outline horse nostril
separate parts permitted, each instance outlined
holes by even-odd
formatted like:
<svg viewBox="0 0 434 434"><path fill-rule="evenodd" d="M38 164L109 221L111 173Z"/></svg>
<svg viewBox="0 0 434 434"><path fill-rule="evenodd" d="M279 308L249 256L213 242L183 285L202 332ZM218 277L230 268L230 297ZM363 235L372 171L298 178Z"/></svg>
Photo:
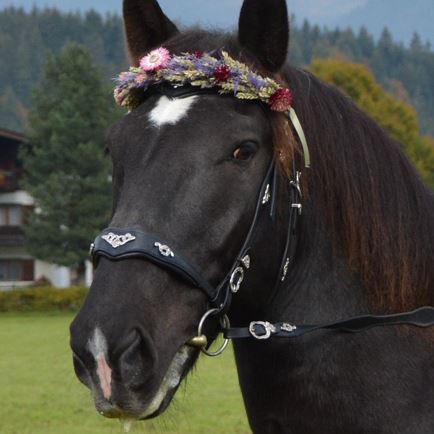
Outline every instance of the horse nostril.
<svg viewBox="0 0 434 434"><path fill-rule="evenodd" d="M73 364L76 375L81 382L86 386L90 388L91 384L90 376L89 373L84 364L78 356L74 353L73 354Z"/></svg>
<svg viewBox="0 0 434 434"><path fill-rule="evenodd" d="M147 393L155 388L150 383L154 378L157 357L153 342L146 332L135 328L126 333L118 334L105 332L99 327L95 327L92 332L72 336L71 345L73 352L73 361L75 372L79 380L92 391L97 408L105 412L113 408L122 409L127 408L131 398L131 393Z"/></svg>
<svg viewBox="0 0 434 434"><path fill-rule="evenodd" d="M154 369L156 362L156 353L151 344L142 335L137 335L137 336L127 349L121 354L118 360L118 369L123 383L130 391L136 391L144 387Z"/></svg>

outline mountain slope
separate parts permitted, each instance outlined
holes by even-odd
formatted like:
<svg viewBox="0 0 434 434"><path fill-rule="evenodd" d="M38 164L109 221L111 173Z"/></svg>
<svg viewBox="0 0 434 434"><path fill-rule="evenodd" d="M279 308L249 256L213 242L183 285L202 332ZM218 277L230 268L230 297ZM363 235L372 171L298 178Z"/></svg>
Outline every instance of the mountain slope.
<svg viewBox="0 0 434 434"><path fill-rule="evenodd" d="M313 23L321 25L358 28L364 25L378 37L385 26L389 28L395 40L409 42L413 33L417 31L421 35L423 40L429 39L434 45L434 0L414 0L410 2L406 0L287 0L290 13L295 15L299 24L305 17ZM222 28L233 28L237 22L242 0L160 0L161 6L170 18L187 25L201 24L207 26ZM29 10L34 5L41 7L49 6L58 8L63 11L85 11L92 8L101 13L121 13L122 0L45 0L0 0L0 9L9 6L22 6Z"/></svg>
<svg viewBox="0 0 434 434"><path fill-rule="evenodd" d="M419 33L423 40L428 40L434 44L434 0L428 0L397 0L389 1L369 0L365 5L355 9L339 19L334 21L334 24L344 27L350 26L354 28L358 28L364 25L376 36L380 35L382 30L387 26L391 32L395 39L407 42L410 41L414 32Z"/></svg>

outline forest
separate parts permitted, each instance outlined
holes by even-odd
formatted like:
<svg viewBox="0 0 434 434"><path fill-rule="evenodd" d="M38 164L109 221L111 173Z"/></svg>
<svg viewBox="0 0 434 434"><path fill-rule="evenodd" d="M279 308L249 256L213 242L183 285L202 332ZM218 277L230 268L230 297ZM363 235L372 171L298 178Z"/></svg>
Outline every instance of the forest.
<svg viewBox="0 0 434 434"><path fill-rule="evenodd" d="M107 80L113 77L120 71L125 69L127 61L124 46L122 21L120 17L115 15L102 15L92 10L84 14L74 13L62 13L55 9L33 9L30 13L18 8L9 7L0 11L0 112L0 127L21 131L26 130L32 90L40 80L44 62L48 54L57 54L67 43L74 42L85 46L91 54L93 62L100 66ZM307 68L315 58L332 58L364 64L374 75L376 80L396 98L413 106L417 113L422 132L434 136L434 52L429 44L423 43L416 33L409 47L394 41L389 31L385 29L378 41L363 28L356 32L350 29L344 30L336 30L322 29L305 21L299 25L293 17L290 57L292 63Z"/></svg>

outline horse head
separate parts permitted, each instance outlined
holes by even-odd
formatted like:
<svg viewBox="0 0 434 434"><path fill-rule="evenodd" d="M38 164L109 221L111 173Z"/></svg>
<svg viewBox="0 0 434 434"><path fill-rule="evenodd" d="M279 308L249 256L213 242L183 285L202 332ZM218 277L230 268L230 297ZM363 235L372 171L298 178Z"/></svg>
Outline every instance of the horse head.
<svg viewBox="0 0 434 434"><path fill-rule="evenodd" d="M434 303L434 228L433 198L395 142L347 98L303 70L286 65L289 36L286 0L244 0L237 35L197 30L178 31L154 0L124 0L124 19L132 69L120 76L114 97L131 111L111 129L107 147L113 161L113 214L109 227L96 238L91 252L96 269L93 283L82 307L71 326L71 343L77 376L91 390L98 410L107 417L151 418L164 411L201 350L205 352L223 327L227 337L238 339L234 346L239 378L252 431L260 433L302 433L403 432L401 426L419 426L422 419L427 423L417 432L432 433L433 388L425 387L432 361L426 336L412 330L410 338L393 327L367 331L374 325L394 324L433 325L433 307L395 316L359 316L367 312L390 313ZM410 413L422 389L427 407ZM310 158L307 142L312 153L312 170L303 170ZM330 329L365 333L327 333ZM301 336L313 330L316 336Z"/></svg>
<svg viewBox="0 0 434 434"><path fill-rule="evenodd" d="M74 366L79 379L92 390L97 409L106 416L147 418L158 415L167 407L180 383L196 360L199 350L187 343L196 335L198 324L212 301L215 310L228 307L228 294L213 293L213 287L240 283L240 274L250 268L250 291L256 289L255 304L245 292L238 297L245 315L259 314L268 296L266 291L261 292L261 284L275 278L279 268L284 243L277 228L281 223L269 224L270 230L255 234L254 245L261 249L261 260L253 253L243 255L244 263L233 264L242 248L260 206L269 202L270 194L283 195L287 192L270 191L271 178L281 176L272 164L276 150L273 146L275 126L287 122L284 116L270 111L264 104L184 87L152 86L138 106L111 128L107 146L113 162L113 213L109 229L98 239L103 251L98 257L94 280L87 297L71 328L71 344L74 354ZM241 13L238 36L196 31L178 32L176 27L163 13L155 0L124 0L124 17L131 64L136 67L147 53L162 45L172 54L207 53L222 49L235 59L240 59L265 75L277 74L285 62L289 35L286 5L283 1L266 2L246 0ZM117 253L134 245L139 238L147 260L135 254L116 260ZM204 326L209 343L215 338L219 320L211 316ZM267 207L267 220L279 220L279 212L270 218Z"/></svg>

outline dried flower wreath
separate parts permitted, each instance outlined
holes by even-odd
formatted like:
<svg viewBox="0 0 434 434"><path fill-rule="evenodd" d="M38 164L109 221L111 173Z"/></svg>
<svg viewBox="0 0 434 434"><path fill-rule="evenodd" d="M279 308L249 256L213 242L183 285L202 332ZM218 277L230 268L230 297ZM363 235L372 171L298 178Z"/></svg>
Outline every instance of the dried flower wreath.
<svg viewBox="0 0 434 434"><path fill-rule="evenodd" d="M306 168L310 165L309 151L303 130L296 114L291 106L293 98L291 90L281 86L274 80L260 75L254 72L245 64L234 59L225 51L221 51L219 57L215 57L210 53L195 52L178 55L172 55L164 46L152 51L141 59L139 67L131 67L128 72L122 72L116 79L116 87L114 91L114 96L117 104L132 110L141 104L144 93L151 86L163 83L168 83L175 87L190 85L201 89L216 88L220 94L231 94L237 98L247 100L258 100L268 105L271 110L279 112L286 112L291 120L303 146Z"/></svg>

